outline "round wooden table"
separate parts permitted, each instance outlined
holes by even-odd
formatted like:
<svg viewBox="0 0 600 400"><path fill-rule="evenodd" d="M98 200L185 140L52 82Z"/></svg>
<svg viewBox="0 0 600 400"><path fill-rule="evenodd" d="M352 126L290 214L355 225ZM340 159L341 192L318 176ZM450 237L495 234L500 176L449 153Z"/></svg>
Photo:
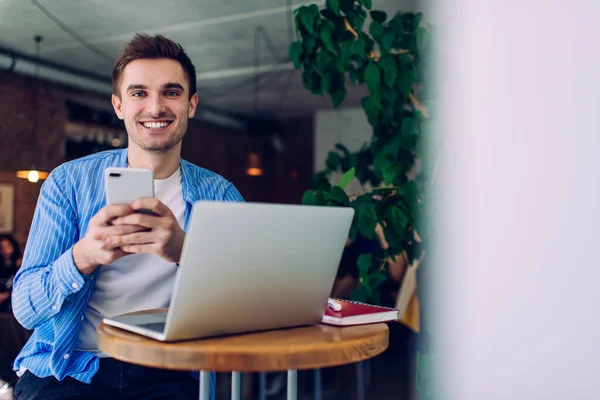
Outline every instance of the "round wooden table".
<svg viewBox="0 0 600 400"><path fill-rule="evenodd" d="M269 331L171 343L165 343L102 323L98 328L99 349L113 358L135 364L158 368L176 370L200 371L200 400L209 400L209 385L211 372L232 372L232 399L240 399L240 372L288 371L287 399L292 400L297 398L297 371L343 365L366 360L382 353L388 346L389 334L387 325L383 324L343 327L319 325Z"/></svg>

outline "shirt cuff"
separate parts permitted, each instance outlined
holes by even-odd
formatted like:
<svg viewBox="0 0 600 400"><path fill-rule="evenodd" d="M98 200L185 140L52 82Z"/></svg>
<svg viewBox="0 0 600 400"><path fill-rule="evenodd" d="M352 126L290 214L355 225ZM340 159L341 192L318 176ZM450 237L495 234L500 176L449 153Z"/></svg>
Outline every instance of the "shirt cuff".
<svg viewBox="0 0 600 400"><path fill-rule="evenodd" d="M83 286L86 280L75 266L72 253L72 248L70 248L57 259L53 267L53 272L57 285L65 296L78 292Z"/></svg>

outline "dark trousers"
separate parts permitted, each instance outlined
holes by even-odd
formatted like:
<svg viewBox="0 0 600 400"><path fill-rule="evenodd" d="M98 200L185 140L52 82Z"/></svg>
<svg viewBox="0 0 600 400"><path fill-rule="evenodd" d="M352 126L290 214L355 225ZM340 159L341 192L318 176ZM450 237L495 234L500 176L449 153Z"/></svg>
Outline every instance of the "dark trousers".
<svg viewBox="0 0 600 400"><path fill-rule="evenodd" d="M101 358L99 369L90 384L83 383L70 377L60 381L53 377L40 378L28 371L19 379L14 389L14 393L19 400L36 400L101 399L105 400L130 399L199 399L199 381L188 372L163 370L134 365L109 358Z"/></svg>

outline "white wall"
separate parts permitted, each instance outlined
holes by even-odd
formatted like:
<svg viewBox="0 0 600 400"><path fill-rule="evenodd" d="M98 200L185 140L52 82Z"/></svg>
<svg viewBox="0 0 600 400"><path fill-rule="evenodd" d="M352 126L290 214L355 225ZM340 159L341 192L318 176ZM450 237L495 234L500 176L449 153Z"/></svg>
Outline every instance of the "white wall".
<svg viewBox="0 0 600 400"><path fill-rule="evenodd" d="M321 110L316 113L314 121L314 167L316 172L323 170L325 167L325 162L329 151L334 149L335 143L342 143L352 152L358 151L364 144L370 142L373 132L372 128L369 124L365 113L362 108L344 108L346 109L328 110ZM356 179L347 188L347 193L357 193L361 191L360 185ZM333 184L337 183L342 174L333 174L331 180Z"/></svg>
<svg viewBox="0 0 600 400"><path fill-rule="evenodd" d="M431 8L440 29L438 40L445 55L439 60L438 80L442 94L440 124L453 152L447 166L452 189L444 192L444 219L437 221L440 246L436 248L434 290L437 309L431 330L437 339L440 378L439 399L473 400L518 399L599 399L598 364L600 357L600 260L598 256L600 223L600 73L600 57L596 40L600 35L600 3L594 0L572 2L549 0L443 0Z"/></svg>

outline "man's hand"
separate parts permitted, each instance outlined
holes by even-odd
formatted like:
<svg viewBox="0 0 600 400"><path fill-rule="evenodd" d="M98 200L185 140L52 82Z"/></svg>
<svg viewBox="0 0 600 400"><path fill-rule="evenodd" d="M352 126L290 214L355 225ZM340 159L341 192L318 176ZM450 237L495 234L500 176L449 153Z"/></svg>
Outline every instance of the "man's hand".
<svg viewBox="0 0 600 400"><path fill-rule="evenodd" d="M113 237L130 234L145 229L139 226L122 224L118 225L113 224L114 218L120 218L130 215L134 212L129 205L108 205L99 211L90 221L86 235L73 246L73 257L75 265L82 274L92 274L100 265L106 265L129 254L116 246L110 245L106 238Z"/></svg>
<svg viewBox="0 0 600 400"><path fill-rule="evenodd" d="M107 238L107 243L128 253L152 253L170 262L179 262L181 255L185 234L170 209L156 198L145 198L137 200L130 205L133 210L151 210L153 215L137 213L116 218L113 222L115 226L127 226L136 225L146 230L124 235L113 235Z"/></svg>
<svg viewBox="0 0 600 400"><path fill-rule="evenodd" d="M10 292L0 292L0 304L4 303L10 296Z"/></svg>

